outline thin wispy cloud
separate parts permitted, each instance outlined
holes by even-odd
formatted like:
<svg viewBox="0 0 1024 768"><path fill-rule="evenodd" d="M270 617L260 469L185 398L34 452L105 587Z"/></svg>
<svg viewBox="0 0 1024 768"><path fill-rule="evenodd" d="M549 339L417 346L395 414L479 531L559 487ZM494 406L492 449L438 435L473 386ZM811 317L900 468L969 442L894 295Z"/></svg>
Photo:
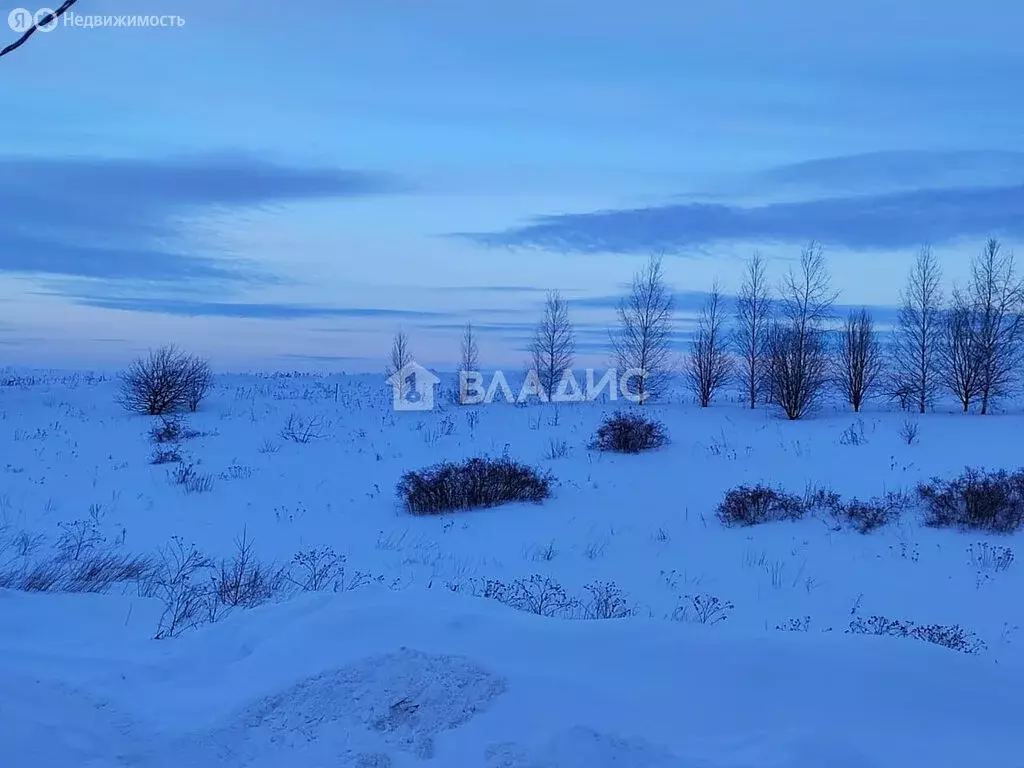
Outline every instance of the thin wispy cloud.
<svg viewBox="0 0 1024 768"><path fill-rule="evenodd" d="M76 304L104 309L188 317L210 317L273 320L291 320L315 318L337 318L364 319L381 318L419 320L445 315L439 312L389 308L362 308L319 306L284 303L252 303L190 300L167 298L119 297L78 295L66 297Z"/></svg>
<svg viewBox="0 0 1024 768"><path fill-rule="evenodd" d="M205 248L187 237L186 223L190 217L274 206L297 201L385 194L405 189L398 180L388 175L340 169L290 167L248 156L219 154L167 159L49 158L0 158L0 272L127 281L172 282L199 280L227 282L273 278L213 247Z"/></svg>
<svg viewBox="0 0 1024 768"><path fill-rule="evenodd" d="M1024 186L923 190L751 206L699 203L679 204L538 217L533 223L496 233L463 235L480 244L492 247L526 247L562 252L597 253L633 253L663 250L669 252L729 241L780 243L799 243L814 239L832 246L869 250L914 248L924 241L935 244L992 236L1024 237Z"/></svg>

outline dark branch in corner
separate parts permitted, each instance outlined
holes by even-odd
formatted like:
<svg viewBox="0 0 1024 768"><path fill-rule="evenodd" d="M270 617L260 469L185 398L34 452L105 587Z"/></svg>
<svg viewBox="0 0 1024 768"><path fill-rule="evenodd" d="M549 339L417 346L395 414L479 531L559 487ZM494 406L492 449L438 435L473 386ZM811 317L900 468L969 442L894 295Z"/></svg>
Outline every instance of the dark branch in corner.
<svg viewBox="0 0 1024 768"><path fill-rule="evenodd" d="M52 12L47 14L37 21L23 33L21 37L0 51L0 58L14 51L27 42L40 27L44 27L59 18L71 8L78 0L65 0L58 9Z"/></svg>

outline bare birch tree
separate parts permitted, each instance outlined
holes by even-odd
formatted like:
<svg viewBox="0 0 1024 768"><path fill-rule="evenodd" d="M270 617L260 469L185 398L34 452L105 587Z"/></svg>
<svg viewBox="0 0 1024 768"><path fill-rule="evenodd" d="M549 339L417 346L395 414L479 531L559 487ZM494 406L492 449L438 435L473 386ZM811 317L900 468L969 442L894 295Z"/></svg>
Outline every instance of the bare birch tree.
<svg viewBox="0 0 1024 768"><path fill-rule="evenodd" d="M901 301L892 347L892 372L890 386L892 396L898 398L902 407L915 407L922 415L933 402L942 383L941 352L945 331L942 305L941 270L930 248L922 247L900 297Z"/></svg>
<svg viewBox="0 0 1024 768"><path fill-rule="evenodd" d="M859 412L865 400L873 393L884 369L884 359L872 316L866 308L850 311L845 323L842 334L842 340L836 363L835 379L838 388L855 412Z"/></svg>
<svg viewBox="0 0 1024 768"><path fill-rule="evenodd" d="M736 328L733 335L734 347L739 360L738 373L749 407L755 409L765 386L767 343L771 320L771 297L763 260L756 252L747 263L744 279L736 299Z"/></svg>
<svg viewBox="0 0 1024 768"><path fill-rule="evenodd" d="M393 336L389 365L385 373L389 378L399 373L413 362L407 334L401 329ZM413 384L405 377L395 383L399 390L400 397L405 398Z"/></svg>
<svg viewBox="0 0 1024 768"><path fill-rule="evenodd" d="M981 254L972 261L969 295L976 319L976 351L978 355L978 393L981 399L980 414L987 414L992 401L1008 395L1013 385L1022 361L1022 342L1024 338L1024 283L1017 277L1014 255L1003 249L997 240L990 238Z"/></svg>
<svg viewBox="0 0 1024 768"><path fill-rule="evenodd" d="M575 335L569 316L567 303L557 291L549 291L546 298L543 316L537 327L530 349L532 370L536 373L542 391L548 400L552 398L564 376L571 368L574 360L575 344Z"/></svg>
<svg viewBox="0 0 1024 768"><path fill-rule="evenodd" d="M950 308L943 315L943 342L940 348L940 370L942 380L947 389L957 397L964 413L968 412L972 401L980 392L979 362L980 358L977 347L978 333L977 315L969 299L959 291L954 290Z"/></svg>
<svg viewBox="0 0 1024 768"><path fill-rule="evenodd" d="M794 420L802 418L818 404L828 382L829 361L825 338L825 325L838 294L832 291L822 248L814 241L802 250L799 270L790 269L780 288L779 316L774 323L769 338L768 368L767 373L771 401L782 408L788 418Z"/></svg>
<svg viewBox="0 0 1024 768"><path fill-rule="evenodd" d="M672 369L671 339L674 309L674 299L666 284L660 256L652 256L644 268L633 276L630 292L620 303L618 310L618 327L612 334L612 349L619 375L623 376L628 371L639 372L630 378L632 394L642 404L650 398L658 398L664 394Z"/></svg>
<svg viewBox="0 0 1024 768"><path fill-rule="evenodd" d="M474 372L478 370L479 366L479 351L476 336L471 323L467 323L462 336L460 353L461 353L459 370L465 372Z"/></svg>
<svg viewBox="0 0 1024 768"><path fill-rule="evenodd" d="M465 404L468 400L468 375L479 371L479 353L477 340L471 322L467 322L463 332L460 348L460 361L458 371L458 392L457 396L459 404Z"/></svg>
<svg viewBox="0 0 1024 768"><path fill-rule="evenodd" d="M728 350L728 334L725 325L725 306L719 286L715 283L698 316L697 325L685 366L685 373L687 385L697 398L701 407L708 407L716 394L729 380L733 371L733 363Z"/></svg>

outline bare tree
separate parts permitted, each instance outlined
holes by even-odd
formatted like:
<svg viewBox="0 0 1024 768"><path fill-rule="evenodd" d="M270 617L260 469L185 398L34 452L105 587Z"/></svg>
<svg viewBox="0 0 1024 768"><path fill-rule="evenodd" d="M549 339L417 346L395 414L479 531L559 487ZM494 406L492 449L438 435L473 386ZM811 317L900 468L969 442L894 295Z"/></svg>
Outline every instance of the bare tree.
<svg viewBox="0 0 1024 768"><path fill-rule="evenodd" d="M765 383L767 344L771 319L771 299L763 259L756 252L747 263L745 276L736 301L736 318L737 326L733 334L733 343L739 359L738 371L750 409L756 408Z"/></svg>
<svg viewBox="0 0 1024 768"><path fill-rule="evenodd" d="M828 356L824 333L826 323L837 295L831 288L822 247L812 241L801 253L799 270L790 269L780 288L779 315L770 332L767 376L771 401L780 406L790 420L802 418L817 405L828 381Z"/></svg>
<svg viewBox="0 0 1024 768"><path fill-rule="evenodd" d="M461 343L461 350L460 371L467 372L474 372L478 370L479 366L479 353L477 340L471 323L467 323L465 327Z"/></svg>
<svg viewBox="0 0 1024 768"><path fill-rule="evenodd" d="M389 366L386 370L386 374L389 378L399 373L413 362L408 337L404 330L399 329L393 338L390 356ZM405 398L413 384L404 376L401 381L396 382L400 398Z"/></svg>
<svg viewBox="0 0 1024 768"><path fill-rule="evenodd" d="M466 404L469 400L469 375L479 371L479 354L476 336L471 323L467 322L463 334L460 351L461 355L458 373L458 386L457 399L460 404Z"/></svg>
<svg viewBox="0 0 1024 768"><path fill-rule="evenodd" d="M661 256L651 256L644 268L633 276L630 292L620 303L618 309L618 326L611 336L614 360L621 376L628 371L636 373L631 379L633 394L641 405L652 397L657 398L664 394L672 368L671 338L674 308L674 299L665 282Z"/></svg>
<svg viewBox="0 0 1024 768"><path fill-rule="evenodd" d="M29 26L25 30L18 39L0 50L0 58L11 53L23 45L34 35L36 31L41 29L45 31L61 17L75 4L78 0L65 0L56 10L42 9L49 12L43 14ZM19 20L13 15L21 11L27 16L31 14L23 9L17 9L11 13L10 21L14 26Z"/></svg>
<svg viewBox="0 0 1024 768"><path fill-rule="evenodd" d="M908 407L912 405L923 414L932 403L941 385L941 348L943 344L944 326L942 307L941 269L930 248L926 246L921 249L905 286L900 295L901 304L893 340L892 359L891 394L900 400L901 406Z"/></svg>
<svg viewBox="0 0 1024 768"><path fill-rule="evenodd" d="M968 298L958 291L954 289L951 306L943 315L943 343L939 349L940 359L940 371L943 383L958 398L964 413L968 412L972 401L979 394L980 388L979 364L980 358L977 347L978 334L977 329L977 315Z"/></svg>
<svg viewBox="0 0 1024 768"><path fill-rule="evenodd" d="M725 326L725 308L720 289L717 282L712 288L698 316L697 325L685 366L686 381L702 407L708 407L719 389L727 383L733 372L733 362L729 355L728 346L728 335Z"/></svg>
<svg viewBox="0 0 1024 768"><path fill-rule="evenodd" d="M548 400L552 398L564 376L572 368L575 348L575 335L569 316L567 303L558 291L549 291L546 298L543 316L536 329L534 339L530 345L530 349L532 370L536 373L542 391Z"/></svg>
<svg viewBox="0 0 1024 768"><path fill-rule="evenodd" d="M1013 254L1004 250L996 239L990 239L982 253L972 261L969 296L976 318L976 351L978 355L978 384L981 401L980 414L987 414L992 401L1008 394L1022 360L1022 342L1024 338L1024 283L1018 278Z"/></svg>
<svg viewBox="0 0 1024 768"><path fill-rule="evenodd" d="M884 360L871 313L865 308L850 311L843 329L842 341L836 365L835 380L840 391L855 412L859 412L865 400L871 395L879 381L884 368Z"/></svg>

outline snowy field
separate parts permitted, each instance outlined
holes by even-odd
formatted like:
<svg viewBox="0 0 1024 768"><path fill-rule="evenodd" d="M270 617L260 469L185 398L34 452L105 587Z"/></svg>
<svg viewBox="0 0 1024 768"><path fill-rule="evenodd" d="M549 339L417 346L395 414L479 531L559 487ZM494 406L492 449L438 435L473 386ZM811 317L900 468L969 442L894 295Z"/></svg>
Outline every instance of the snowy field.
<svg viewBox="0 0 1024 768"><path fill-rule="evenodd" d="M127 415L115 402L116 382L97 375L22 372L0 387L0 570L24 571L61 553L138 555L162 561L191 550L229 563L243 538L262 562L284 567L296 589L259 607L223 610L214 621L166 632L167 594L122 583L96 595L0 590L0 766L7 768L234 766L325 768L423 766L502 768L1020 768L1024 763L1020 705L1024 674L1024 566L1011 560L1020 538L924 527L914 507L883 529L861 535L826 515L747 528L725 528L714 513L728 488L762 481L800 495L821 487L864 499L905 491L934 476L953 477L967 466L1018 469L1024 415L1015 410L983 417L941 409L920 418L914 445L902 438L906 415L874 405L858 416L835 406L797 423L726 401L704 411L685 401L644 407L668 427L670 445L636 457L587 450L596 427L616 404L443 406L430 413L395 413L381 376L222 376L178 442L154 444L149 431L160 419ZM421 518L403 512L394 492L401 474L438 461L504 453L552 472L554 496L544 503ZM971 655L919 640L849 633L851 622L872 617L963 627L979 641ZM489 583L544 585L558 598L621 618L593 620L540 616L486 598ZM312 589L307 574L323 566L339 588ZM175 472L192 465L192 488L173 482ZM177 451L182 461L152 464L159 450Z"/></svg>

